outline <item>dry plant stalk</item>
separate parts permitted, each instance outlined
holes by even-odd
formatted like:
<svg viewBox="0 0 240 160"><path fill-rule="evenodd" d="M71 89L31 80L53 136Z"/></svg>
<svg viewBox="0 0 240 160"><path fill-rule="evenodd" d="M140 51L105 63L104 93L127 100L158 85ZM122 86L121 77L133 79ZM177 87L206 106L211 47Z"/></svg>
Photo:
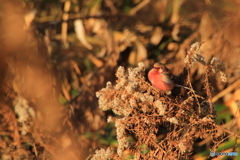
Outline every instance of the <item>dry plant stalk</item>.
<svg viewBox="0 0 240 160"><path fill-rule="evenodd" d="M194 141L199 138L203 139L209 135L215 138L221 136L218 133L219 127L215 123L216 111L212 110L212 104L209 103L208 99L196 94L195 92L188 92L187 98L174 97L161 92L150 85L145 79L143 73L145 69L143 63L139 63L139 66L135 68L129 68L127 74L123 67L119 67L116 73L118 79L116 85L113 86L111 82L108 82L106 87L97 92L96 95L99 99L99 107L105 111L111 109L113 112L121 117L114 120L111 118L108 119L109 122L115 122L116 131L118 143L117 154L116 159L124 159L124 152L129 150L135 159L189 159L193 149ZM214 59L208 66L201 55L200 50L201 43L197 42L191 46L185 61L190 68L195 62L199 62L212 68L212 69L221 71L225 68L220 65L221 61ZM161 131L167 132L165 137L160 139L158 136ZM215 140L213 149L217 148L218 141ZM93 157L99 156L102 152L98 151ZM135 140L130 141L130 137ZM167 131L163 130L166 126ZM204 83L209 83L208 81Z"/></svg>
<svg viewBox="0 0 240 160"><path fill-rule="evenodd" d="M200 48L201 46L204 42L197 42L193 44L192 43L190 50L186 52L188 53L184 61L187 67L193 67L193 65L197 62L198 62L206 66L212 70L215 73L219 72L221 76L221 80L224 82L228 81L227 80L226 73L226 64L221 60L215 57L212 58L209 65L206 63L204 58L201 54ZM208 74L207 76L209 76Z"/></svg>

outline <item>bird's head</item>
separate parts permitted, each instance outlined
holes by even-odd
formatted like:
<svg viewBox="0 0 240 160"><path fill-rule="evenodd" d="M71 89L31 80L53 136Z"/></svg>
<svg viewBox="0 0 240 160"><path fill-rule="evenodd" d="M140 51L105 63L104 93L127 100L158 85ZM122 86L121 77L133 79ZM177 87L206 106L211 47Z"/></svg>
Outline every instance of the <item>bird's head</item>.
<svg viewBox="0 0 240 160"><path fill-rule="evenodd" d="M153 67L155 71L157 71L159 73L163 74L168 72L168 71L164 64L158 62L156 63L155 63Z"/></svg>

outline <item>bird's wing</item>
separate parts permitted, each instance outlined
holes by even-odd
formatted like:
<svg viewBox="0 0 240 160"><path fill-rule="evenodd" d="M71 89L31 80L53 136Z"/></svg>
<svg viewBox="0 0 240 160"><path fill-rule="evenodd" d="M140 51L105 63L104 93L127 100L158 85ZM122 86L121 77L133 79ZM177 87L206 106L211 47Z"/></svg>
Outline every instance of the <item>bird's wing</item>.
<svg viewBox="0 0 240 160"><path fill-rule="evenodd" d="M166 75L171 79L175 78L174 77L174 76L171 71L167 68L165 67L163 72L161 73L165 75Z"/></svg>

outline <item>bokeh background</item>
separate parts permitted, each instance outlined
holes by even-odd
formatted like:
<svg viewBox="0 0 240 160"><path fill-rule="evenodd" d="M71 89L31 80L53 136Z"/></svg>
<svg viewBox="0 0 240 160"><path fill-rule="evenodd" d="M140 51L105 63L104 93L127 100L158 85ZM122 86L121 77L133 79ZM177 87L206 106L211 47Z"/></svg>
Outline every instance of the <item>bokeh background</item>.
<svg viewBox="0 0 240 160"><path fill-rule="evenodd" d="M111 123L107 123L107 117L115 115L110 111L103 112L98 107L98 100L95 93L104 87L107 81L116 82L115 72L118 66L135 67L139 62L143 62L147 73L155 62L164 63L176 76L183 72L184 60L191 45L195 42L203 42L201 49L202 55L208 63L213 56L224 61L227 67L227 82L222 82L219 75L210 75L210 80L212 87L212 97L207 97L203 89L204 85L205 66L197 63L191 70L190 75L193 88L200 95L207 98L211 98L217 112L217 123L234 133L239 133L240 121L239 117L240 85L240 3L236 0L199 0L195 1L189 0L30 0L0 0L0 118L0 159L6 160L15 159L72 159L77 160L90 159L97 149L111 147L116 148L117 144L115 126ZM192 155L192 159L208 159L211 146L211 138L202 140L197 140ZM226 134L219 146L219 151L239 151L239 142L235 136L230 136Z"/></svg>

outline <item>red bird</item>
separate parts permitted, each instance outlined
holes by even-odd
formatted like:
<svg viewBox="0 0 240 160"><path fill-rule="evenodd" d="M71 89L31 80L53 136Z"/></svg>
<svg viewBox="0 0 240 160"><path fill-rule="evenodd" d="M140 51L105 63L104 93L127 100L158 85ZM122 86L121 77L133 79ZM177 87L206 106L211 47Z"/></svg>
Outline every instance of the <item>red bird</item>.
<svg viewBox="0 0 240 160"><path fill-rule="evenodd" d="M174 75L172 73L166 66L160 63L155 63L153 67L154 68L150 70L148 74L148 78L154 87L155 87L162 91L167 92L171 90L172 90L175 85L174 81L173 80Z"/></svg>
<svg viewBox="0 0 240 160"><path fill-rule="evenodd" d="M162 91L166 92L170 91L175 87L173 86L180 87L193 91L194 93L195 91L185 86L177 84L173 81L174 76L170 70L164 65L158 62L154 64L153 69L150 70L148 74L148 78L154 87L155 87Z"/></svg>

